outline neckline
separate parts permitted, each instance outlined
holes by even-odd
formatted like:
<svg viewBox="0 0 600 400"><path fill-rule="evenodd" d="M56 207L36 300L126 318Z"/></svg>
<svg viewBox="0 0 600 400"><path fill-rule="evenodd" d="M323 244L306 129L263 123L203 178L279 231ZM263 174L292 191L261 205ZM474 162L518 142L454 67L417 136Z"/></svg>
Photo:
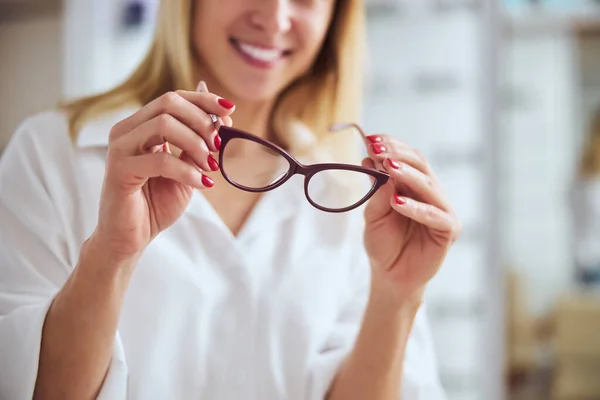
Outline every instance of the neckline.
<svg viewBox="0 0 600 400"><path fill-rule="evenodd" d="M232 232L203 193L197 189L194 193L186 212L212 226L227 237L228 241L236 243L246 242L268 229L274 230L276 226L296 214L301 206L300 201L305 201L303 191L303 179L296 175L276 189L263 193L256 203L251 209L246 219L236 235Z"/></svg>

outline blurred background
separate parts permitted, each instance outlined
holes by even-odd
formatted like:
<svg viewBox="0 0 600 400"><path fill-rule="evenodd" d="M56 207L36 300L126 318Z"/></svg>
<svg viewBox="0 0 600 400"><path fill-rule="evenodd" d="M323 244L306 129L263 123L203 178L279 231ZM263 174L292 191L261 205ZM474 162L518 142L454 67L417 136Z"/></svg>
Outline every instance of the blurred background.
<svg viewBox="0 0 600 400"><path fill-rule="evenodd" d="M441 378L451 400L542 399L600 399L600 178L600 105L600 2L588 0L367 0L369 53L363 125L371 132L389 132L427 154L453 201L464 224L464 233L428 292L428 309L439 359ZM142 57L151 40L157 0L0 0L0 152L20 122L28 115L55 106L58 101L106 89L123 79Z"/></svg>

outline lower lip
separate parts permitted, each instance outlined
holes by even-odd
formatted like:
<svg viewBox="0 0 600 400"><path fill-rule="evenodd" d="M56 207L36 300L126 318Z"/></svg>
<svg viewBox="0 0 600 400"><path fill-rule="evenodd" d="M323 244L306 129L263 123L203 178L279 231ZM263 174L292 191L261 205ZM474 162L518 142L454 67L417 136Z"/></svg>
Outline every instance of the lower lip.
<svg viewBox="0 0 600 400"><path fill-rule="evenodd" d="M268 61L259 60L249 55L243 51L238 47L236 43L231 43L231 44L240 56L249 64L255 67L263 69L270 69L276 66L278 62L279 62L283 59L283 55L276 60L267 62Z"/></svg>

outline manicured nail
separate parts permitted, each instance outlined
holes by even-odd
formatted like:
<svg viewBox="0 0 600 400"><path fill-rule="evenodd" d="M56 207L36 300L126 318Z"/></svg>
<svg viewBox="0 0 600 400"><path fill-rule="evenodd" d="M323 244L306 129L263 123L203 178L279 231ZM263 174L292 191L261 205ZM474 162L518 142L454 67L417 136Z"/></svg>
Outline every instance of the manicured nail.
<svg viewBox="0 0 600 400"><path fill-rule="evenodd" d="M371 147L374 153L377 154L381 154L387 151L386 147L380 144L374 143L376 144L372 144Z"/></svg>
<svg viewBox="0 0 600 400"><path fill-rule="evenodd" d="M230 109L234 107L234 103L231 102L231 101L221 98L219 98L218 103L223 107L227 109Z"/></svg>
<svg viewBox="0 0 600 400"><path fill-rule="evenodd" d="M395 194L394 197L395 202L399 205L403 205L407 202L406 201L404 198L397 194Z"/></svg>
<svg viewBox="0 0 600 400"><path fill-rule="evenodd" d="M210 188L214 186L214 182L212 179L205 175L203 175L202 178L202 183L204 187Z"/></svg>
<svg viewBox="0 0 600 400"><path fill-rule="evenodd" d="M219 165L215 158L214 158L212 154L211 153L208 157L208 164L211 170L214 171L218 171L219 169Z"/></svg>
<svg viewBox="0 0 600 400"><path fill-rule="evenodd" d="M220 136L217 134L214 139L214 145L218 152L219 151L220 151L222 141L221 140Z"/></svg>
<svg viewBox="0 0 600 400"><path fill-rule="evenodd" d="M378 143L382 142L383 139L379 136L375 135L366 136L368 137L366 138L372 143Z"/></svg>
<svg viewBox="0 0 600 400"><path fill-rule="evenodd" d="M401 168L401 164L400 163L388 158L389 159L387 159L390 165L393 169L399 169Z"/></svg>

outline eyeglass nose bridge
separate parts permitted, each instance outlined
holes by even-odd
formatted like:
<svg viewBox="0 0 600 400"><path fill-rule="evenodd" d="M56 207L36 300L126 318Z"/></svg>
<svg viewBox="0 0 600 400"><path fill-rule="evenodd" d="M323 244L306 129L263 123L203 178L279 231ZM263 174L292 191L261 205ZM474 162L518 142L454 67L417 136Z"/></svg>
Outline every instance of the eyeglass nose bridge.
<svg viewBox="0 0 600 400"><path fill-rule="evenodd" d="M305 181L305 185L307 185L309 180L318 173L322 171L321 169L317 169L313 166L308 166L303 164L296 160L290 160L291 167L288 173L288 175L285 179L286 181L296 175L302 175Z"/></svg>
<svg viewBox="0 0 600 400"><path fill-rule="evenodd" d="M290 177L297 174L302 175L306 178L307 177L313 172L311 168L307 166L296 161L294 162L293 162L291 166Z"/></svg>

